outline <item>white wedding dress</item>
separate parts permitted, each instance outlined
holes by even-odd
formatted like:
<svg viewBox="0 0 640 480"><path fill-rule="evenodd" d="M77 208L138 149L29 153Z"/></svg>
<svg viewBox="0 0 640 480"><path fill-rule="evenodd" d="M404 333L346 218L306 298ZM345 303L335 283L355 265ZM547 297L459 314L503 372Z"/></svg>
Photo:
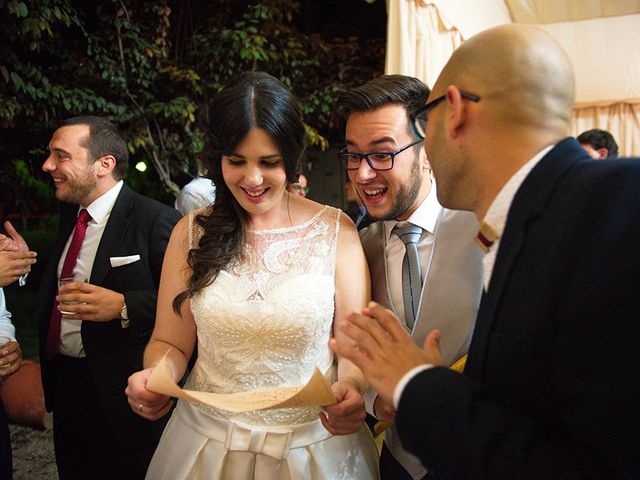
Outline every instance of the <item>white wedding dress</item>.
<svg viewBox="0 0 640 480"><path fill-rule="evenodd" d="M198 358L184 388L208 392L227 393L299 386L307 383L316 365L331 382L335 381L335 358L328 346L334 314L334 285L336 250L340 210L325 206L320 212L303 224L287 228L247 232L247 245L241 259L220 272L216 280L193 297L190 304L197 327ZM319 408L293 408L234 413L200 404L180 400L162 436L147 475L147 479L303 480L378 479L378 455L372 438L366 426L353 435L333 436L319 422ZM190 215L190 243L197 244L199 227L192 221L197 212Z"/></svg>

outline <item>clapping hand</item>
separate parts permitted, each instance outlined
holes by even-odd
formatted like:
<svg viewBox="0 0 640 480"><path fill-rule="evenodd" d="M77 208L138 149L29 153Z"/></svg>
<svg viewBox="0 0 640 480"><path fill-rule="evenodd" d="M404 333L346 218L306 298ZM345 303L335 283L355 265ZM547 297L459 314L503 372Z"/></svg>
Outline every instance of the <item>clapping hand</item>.
<svg viewBox="0 0 640 480"><path fill-rule="evenodd" d="M336 338L330 339L330 346L337 355L348 359L361 369L370 385L376 390L386 404L392 404L394 390L401 378L414 367L425 364L440 366L444 364L439 346L440 330L432 330L425 340L424 349L417 347L412 338L390 310L384 308L372 301L360 314L353 313L337 327L354 343Z"/></svg>
<svg viewBox="0 0 640 480"><path fill-rule="evenodd" d="M9 236L0 233L0 288L11 284L30 271L32 265L36 263L37 252L28 250L28 245L12 226L10 222L6 221L4 225Z"/></svg>
<svg viewBox="0 0 640 480"><path fill-rule="evenodd" d="M9 221L5 221L4 226L8 236L0 233L0 251L28 251L28 246L26 242L22 236L17 232L13 226Z"/></svg>

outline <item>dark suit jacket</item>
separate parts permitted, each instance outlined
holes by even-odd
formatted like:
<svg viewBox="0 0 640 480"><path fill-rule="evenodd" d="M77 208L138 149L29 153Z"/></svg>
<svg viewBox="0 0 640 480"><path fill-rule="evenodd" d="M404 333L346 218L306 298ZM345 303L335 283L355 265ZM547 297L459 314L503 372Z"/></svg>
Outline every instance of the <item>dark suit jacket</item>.
<svg viewBox="0 0 640 480"><path fill-rule="evenodd" d="M144 446L150 441L157 441L166 421L166 417L158 422L150 422L131 412L124 392L128 377L133 373L142 369L142 355L155 323L157 293L164 254L172 229L181 217L176 210L133 191L125 184L119 194L112 210L98 247L89 282L124 294L131 328L122 329L119 318L106 322L82 322L81 335L88 363L105 412L116 438L125 446ZM77 205L62 204L59 238L43 275L39 296L38 316L40 337L40 357L46 405L49 411L56 411L52 393L53 383L45 348L52 306L57 289L57 266L66 242L74 227L78 209ZM111 268L110 257L136 255L141 257L139 261L116 268Z"/></svg>
<svg viewBox="0 0 640 480"><path fill-rule="evenodd" d="M442 368L427 370L411 380L401 396L396 424L405 447L435 469L443 480L462 479L640 479L640 347L640 160L591 161L574 139L565 139L553 148L530 173L515 196L502 237L488 292L482 299L464 377Z"/></svg>

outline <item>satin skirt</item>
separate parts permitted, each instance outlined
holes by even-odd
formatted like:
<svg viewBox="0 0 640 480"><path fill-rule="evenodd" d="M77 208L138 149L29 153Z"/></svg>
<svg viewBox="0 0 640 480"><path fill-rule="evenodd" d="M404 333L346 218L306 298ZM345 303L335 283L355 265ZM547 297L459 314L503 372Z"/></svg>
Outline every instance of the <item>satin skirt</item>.
<svg viewBox="0 0 640 480"><path fill-rule="evenodd" d="M146 478L150 480L212 479L229 480L326 480L354 479L361 480L378 479L378 454L372 437L366 425L354 434L339 436L330 434L318 420L306 424L277 427L256 427L214 417L200 410L188 402L180 400L167 425L151 462Z"/></svg>

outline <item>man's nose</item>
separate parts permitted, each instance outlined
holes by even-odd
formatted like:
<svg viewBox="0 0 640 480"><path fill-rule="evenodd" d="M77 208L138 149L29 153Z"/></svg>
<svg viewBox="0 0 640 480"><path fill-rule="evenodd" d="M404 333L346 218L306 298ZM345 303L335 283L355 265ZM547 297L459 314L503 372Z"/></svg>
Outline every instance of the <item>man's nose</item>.
<svg viewBox="0 0 640 480"><path fill-rule="evenodd" d="M357 170L351 172L355 172L355 178L356 182L361 183L373 179L377 174L376 170L372 169L365 158L361 158L361 160Z"/></svg>
<svg viewBox="0 0 640 480"><path fill-rule="evenodd" d="M55 163L53 159L53 155L51 154L50 154L45 161L42 166L42 170L46 172L50 172L54 170L55 170Z"/></svg>

